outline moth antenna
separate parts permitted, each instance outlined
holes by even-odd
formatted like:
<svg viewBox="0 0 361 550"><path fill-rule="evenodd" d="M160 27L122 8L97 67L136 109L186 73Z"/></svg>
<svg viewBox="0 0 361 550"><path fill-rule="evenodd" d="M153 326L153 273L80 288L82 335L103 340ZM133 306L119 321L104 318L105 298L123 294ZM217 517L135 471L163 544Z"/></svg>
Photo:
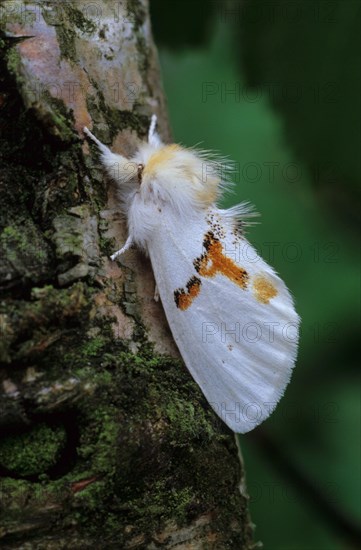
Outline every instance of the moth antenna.
<svg viewBox="0 0 361 550"><path fill-rule="evenodd" d="M161 139L156 131L157 119L157 117L154 113L151 118L151 121L148 134L148 143L154 147L158 147L162 145Z"/></svg>
<svg viewBox="0 0 361 550"><path fill-rule="evenodd" d="M100 151L104 154L111 153L110 149L99 141L90 131L87 127L84 127L83 130L86 135L97 145Z"/></svg>
<svg viewBox="0 0 361 550"><path fill-rule="evenodd" d="M148 134L148 142L151 143L153 139L156 127L157 121L157 117L154 113L151 118L151 121Z"/></svg>
<svg viewBox="0 0 361 550"><path fill-rule="evenodd" d="M122 184L135 178L137 173L135 164L121 155L113 153L108 147L103 144L91 133L87 127L83 127L83 132L96 144L100 151L101 155L101 162L110 177L117 182Z"/></svg>

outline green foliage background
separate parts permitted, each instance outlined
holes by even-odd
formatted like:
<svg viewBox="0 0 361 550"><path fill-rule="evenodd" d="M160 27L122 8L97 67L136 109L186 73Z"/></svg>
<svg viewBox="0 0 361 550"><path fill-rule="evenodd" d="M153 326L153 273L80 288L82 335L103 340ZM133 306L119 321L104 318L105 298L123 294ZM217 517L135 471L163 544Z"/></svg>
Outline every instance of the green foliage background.
<svg viewBox="0 0 361 550"><path fill-rule="evenodd" d="M353 547L360 513L360 408L359 379L356 347L359 337L359 259L358 220L360 165L360 70L358 30L360 22L360 3L352 1L284 1L185 2L152 0L151 5L155 39L159 46L163 76L175 141L189 146L201 143L202 147L217 150L238 162L235 193L224 200L226 206L245 200L250 201L261 214L260 223L249 230L248 238L281 275L293 293L302 322L302 333L298 363L290 385L277 410L263 426L240 438L246 464L252 517L257 526L256 535L268 550L338 550Z"/></svg>

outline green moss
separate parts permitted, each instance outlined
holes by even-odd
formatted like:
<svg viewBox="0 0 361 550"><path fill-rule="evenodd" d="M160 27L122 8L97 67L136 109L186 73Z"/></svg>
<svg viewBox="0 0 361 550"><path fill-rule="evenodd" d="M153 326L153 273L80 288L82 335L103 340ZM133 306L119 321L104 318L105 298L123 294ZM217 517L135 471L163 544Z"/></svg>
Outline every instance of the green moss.
<svg viewBox="0 0 361 550"><path fill-rule="evenodd" d="M148 47L145 39L143 34L141 32L137 37L138 62L139 70L141 74L147 74L147 73L149 69L149 63L150 55Z"/></svg>
<svg viewBox="0 0 361 550"><path fill-rule="evenodd" d="M6 226L0 234L0 245L2 244L8 252L8 256L14 261L14 256L19 253L23 254L26 253L33 252L33 255L39 260L45 260L47 257L45 250L37 247L37 243L32 242L31 235L29 243L29 234L30 230L27 226L28 231L24 231L24 225L22 228L14 226Z"/></svg>
<svg viewBox="0 0 361 550"><path fill-rule="evenodd" d="M2 357L6 362L27 359L35 355L39 357L39 352L44 353L44 365L47 371L50 365L54 364L54 359L50 359L46 351L50 345L49 355L53 349L56 354L56 344L51 345L53 341L52 334L55 338L54 342L58 342L56 338L57 331L67 329L70 336L69 324L77 320L73 330L76 330L80 323L85 323L89 315L89 305L88 298L92 295L84 284L78 282L68 289L56 289L51 285L47 285L41 288L36 287L32 289L30 301L24 301L4 302L0 303L0 313L2 321ZM60 347L67 343L65 338L58 343ZM64 359L64 351L59 350L60 356ZM41 360L37 365L41 366Z"/></svg>
<svg viewBox="0 0 361 550"><path fill-rule="evenodd" d="M77 61L76 44L76 34L75 27L85 33L90 34L96 32L97 28L96 24L91 20L86 18L82 12L69 3L63 3L62 8L66 14L66 18L64 18L60 25L56 25L56 30L60 49L63 57L75 63Z"/></svg>
<svg viewBox="0 0 361 550"><path fill-rule="evenodd" d="M187 436L193 436L195 432L194 430L195 420L194 408L191 403L187 403L177 400L173 400L167 404L165 408L166 414L175 430L180 436L182 439Z"/></svg>
<svg viewBox="0 0 361 550"><path fill-rule="evenodd" d="M31 476L45 472L55 465L66 440L66 433L64 427L51 427L44 424L39 424L28 432L16 435L10 435L4 438L0 445L0 461L1 465L11 472L20 476Z"/></svg>
<svg viewBox="0 0 361 550"><path fill-rule="evenodd" d="M69 117L66 117L61 114L56 112L52 112L52 117L54 125L59 131L59 133L64 141L72 141L70 140L74 138L73 130L70 128Z"/></svg>
<svg viewBox="0 0 361 550"><path fill-rule="evenodd" d="M102 350L106 345L107 341L103 336L100 335L93 338L90 338L89 341L84 344L81 351L84 357L88 357L97 356Z"/></svg>
<svg viewBox="0 0 361 550"><path fill-rule="evenodd" d="M100 404L94 408L92 406L87 412L87 423L82 432L80 443L78 450L79 456L87 461L91 458L92 470L95 475L106 475L108 476L113 474L116 466L116 442L119 426L117 422L118 413L114 406L110 404Z"/></svg>
<svg viewBox="0 0 361 550"><path fill-rule="evenodd" d="M7 45L4 55L4 59L6 66L6 68L14 79L20 91L26 86L26 82L24 77L21 72L22 64L21 57L18 48L14 45Z"/></svg>
<svg viewBox="0 0 361 550"><path fill-rule="evenodd" d="M34 234L29 232L32 230L28 226L26 231L23 224L22 228L14 226L6 226L0 234L0 246L3 245L7 252L7 256L11 261L15 261L15 256L19 253L23 256L24 254L32 256L32 260L38 263L47 261L48 255L45 244L43 247L39 246L39 239L34 239Z"/></svg>
<svg viewBox="0 0 361 550"><path fill-rule="evenodd" d="M7 517L11 521L18 514L22 514L26 505L34 491L34 483L28 481L6 477L2 477L0 480L0 509L2 518L1 525L5 529ZM6 534L1 532L1 527L0 529L0 535Z"/></svg>
<svg viewBox="0 0 361 550"><path fill-rule="evenodd" d="M137 54L139 70L140 74L147 75L149 70L149 66L150 54L144 34L142 30L142 26L147 16L142 3L135 0L128 0L127 4L129 15L129 17L133 24L133 32L136 37L137 45Z"/></svg>
<svg viewBox="0 0 361 550"><path fill-rule="evenodd" d="M10 226L6 226L0 235L1 240L6 249L8 249L8 257L14 257L15 251L9 249L13 244L17 247L20 252L25 252L27 249L28 242L24 231L20 231L19 228L14 227Z"/></svg>
<svg viewBox="0 0 361 550"><path fill-rule="evenodd" d="M62 57L63 57L69 61L76 63L77 61L76 47L75 42L76 38L76 34L73 28L68 27L64 21L63 23L55 27L59 46Z"/></svg>
<svg viewBox="0 0 361 550"><path fill-rule="evenodd" d="M19 83L19 68L21 65L21 58L19 53L16 47L12 47L7 50L6 55L6 59L7 67L9 71L17 80Z"/></svg>
<svg viewBox="0 0 361 550"><path fill-rule="evenodd" d="M138 31L143 24L147 16L146 12L142 3L137 0L128 0L127 5L129 18L132 22L134 26L134 32Z"/></svg>
<svg viewBox="0 0 361 550"><path fill-rule="evenodd" d="M100 334L95 331L95 336L85 343L79 343L78 364L86 359L91 362L88 367L78 368L74 373L80 379L85 380L96 388L92 396L77 402L77 422L79 437L77 443L76 462L69 473L56 480L45 479L27 490L27 501L39 504L54 497L65 506L65 516L75 522L80 533L82 529L90 536L97 536L100 528L108 541L116 540L119 547L126 546L125 525L136 525L136 532L147 534L157 532L170 522L181 526L187 524L206 510L217 510L217 521L222 532L226 532L235 517L246 507L237 491L238 460L228 451L229 437L219 427L212 412L201 407L199 389L182 366L171 358L155 356L151 346L145 343L137 357L109 339L106 332ZM80 489L63 495L64 487L70 487L80 482ZM78 355L74 347L74 356L66 359L71 363ZM240 548L239 539L228 548ZM90 480L82 489L81 480Z"/></svg>
<svg viewBox="0 0 361 550"><path fill-rule="evenodd" d="M99 228L102 232L100 236L99 242L99 246L101 251L104 256L109 257L113 254L116 249L116 245L115 238L112 238L106 237L102 234L107 230L107 224L103 223Z"/></svg>
<svg viewBox="0 0 361 550"><path fill-rule="evenodd" d="M145 137L147 133L147 129L149 125L149 117L135 112L126 111L122 111L118 109L109 107L106 103L102 91L96 82L92 81L92 86L97 90L96 99L92 96L87 96L87 107L94 121L105 119L107 130L107 134L102 135L100 132L97 132L97 136L104 144L111 143L114 137L122 130L126 128L134 130L141 137Z"/></svg>
<svg viewBox="0 0 361 550"><path fill-rule="evenodd" d="M86 18L82 12L69 3L64 3L63 8L67 14L67 18L70 22L74 23L77 28L83 32L88 33L94 33L97 29L97 25L91 20Z"/></svg>
<svg viewBox="0 0 361 550"><path fill-rule="evenodd" d="M104 111L104 115L106 122L110 129L113 137L117 134L119 130L126 128L130 128L134 130L139 136L145 137L146 133L146 129L149 124L149 119L147 116L138 114L134 112L124 111L120 111L117 109L108 107Z"/></svg>
<svg viewBox="0 0 361 550"><path fill-rule="evenodd" d="M24 281L31 281L36 284L43 273L50 274L51 270L51 250L39 230L31 220L20 216L18 219L14 219L11 225L7 224L0 233L0 273L4 278L3 283L12 278ZM11 221L8 219L4 219L5 223Z"/></svg>
<svg viewBox="0 0 361 550"><path fill-rule="evenodd" d="M53 132L60 137L63 141L68 142L75 139L74 126L74 118L72 113L67 108L63 100L52 96L50 94L47 90L43 90L42 95L43 102L48 102L49 108L44 115L44 122L48 125L50 130L51 130L55 127L57 131Z"/></svg>
<svg viewBox="0 0 361 550"><path fill-rule="evenodd" d="M160 515L163 515L166 509L170 517L176 518L179 525L182 525L186 519L189 509L192 505L195 499L195 494L189 486L178 490L170 487L166 480L162 480L155 483L149 496L143 501L141 507L138 500L133 502L134 511L148 519L148 522L152 517L153 521Z"/></svg>

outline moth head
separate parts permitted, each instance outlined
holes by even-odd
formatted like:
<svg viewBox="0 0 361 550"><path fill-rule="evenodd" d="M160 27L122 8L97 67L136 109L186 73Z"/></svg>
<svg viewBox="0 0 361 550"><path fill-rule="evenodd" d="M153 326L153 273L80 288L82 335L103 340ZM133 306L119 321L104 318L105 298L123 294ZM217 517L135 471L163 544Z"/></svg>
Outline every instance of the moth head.
<svg viewBox="0 0 361 550"><path fill-rule="evenodd" d="M205 208L214 203L220 195L222 184L222 163L210 158L206 153L184 148L175 144L154 146L146 143L141 145L136 155L132 160L138 171L139 192L145 201L150 200L163 203L169 203L176 207L181 209L190 207Z"/></svg>
<svg viewBox="0 0 361 550"><path fill-rule="evenodd" d="M169 204L175 208L184 212L192 208L200 209L207 208L218 199L227 180L227 174L231 166L225 159L219 158L208 152L194 149L187 149L175 144L167 145L163 144L154 130L156 120L153 116L148 141L141 144L136 154L130 159L114 153L97 139L88 129L84 128L85 134L96 143L101 154L101 161L111 178L119 184L119 193L128 194L139 193L144 202L152 202L164 205Z"/></svg>

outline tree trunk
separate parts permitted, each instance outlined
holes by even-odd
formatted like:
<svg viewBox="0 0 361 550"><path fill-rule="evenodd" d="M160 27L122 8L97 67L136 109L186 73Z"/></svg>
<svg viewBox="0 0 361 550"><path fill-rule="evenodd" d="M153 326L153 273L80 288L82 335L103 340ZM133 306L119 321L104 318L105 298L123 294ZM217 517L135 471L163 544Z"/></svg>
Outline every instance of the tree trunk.
<svg viewBox="0 0 361 550"><path fill-rule="evenodd" d="M247 499L239 489L244 476L232 433L217 419L181 361L170 334L161 305L153 300L154 282L149 262L134 249L115 264L108 256L126 240L125 226L118 213L113 187L106 186L99 162L82 135L82 126L94 128L98 137L115 151L129 154L147 133L151 113L157 113L161 137L167 142L170 136L157 56L152 40L147 0L130 0L123 2L74 0L65 2L0 2L1 90L0 101L1 158L0 271L1 390L0 447L1 504L0 544L4 548L48 549L123 548L185 548L251 549L252 530L247 511Z"/></svg>

